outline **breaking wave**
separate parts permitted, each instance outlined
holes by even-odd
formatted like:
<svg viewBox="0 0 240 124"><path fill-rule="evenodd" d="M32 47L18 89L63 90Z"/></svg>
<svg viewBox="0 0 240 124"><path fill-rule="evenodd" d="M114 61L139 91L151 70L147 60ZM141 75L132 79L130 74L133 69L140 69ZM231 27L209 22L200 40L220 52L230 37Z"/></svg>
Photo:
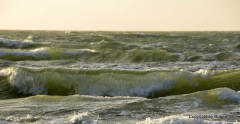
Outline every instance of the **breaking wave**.
<svg viewBox="0 0 240 124"><path fill-rule="evenodd" d="M95 52L94 50L85 49L73 50L56 49L44 48L37 48L39 49L27 50L12 50L0 49L0 57L1 59L17 61L22 60L43 60L60 59L64 59L77 57L78 58L80 54L80 57L81 59L82 55L86 53Z"/></svg>
<svg viewBox="0 0 240 124"><path fill-rule="evenodd" d="M41 45L37 43L34 43L34 42L30 40L22 41L8 40L4 39L0 39L0 46L8 48L27 48Z"/></svg>
<svg viewBox="0 0 240 124"><path fill-rule="evenodd" d="M2 78L6 78L8 82L4 83L9 83L11 88L16 88L17 93L25 95L35 95L39 94L56 95L69 95L76 94L85 95L108 96L128 96L151 97L157 97L181 94L185 94L189 93L217 88L226 87L236 90L240 89L239 81L240 79L240 72L237 70L233 71L215 72L207 72L201 71L193 73L189 72L177 71L138 71L128 70L94 69L89 70L87 69L49 68L35 68L13 67L9 67L11 68L6 68L1 71Z"/></svg>
<svg viewBox="0 0 240 124"><path fill-rule="evenodd" d="M189 116L178 115L174 115L172 116L168 116L156 119L146 118L146 120L141 122L136 123L139 124L227 124L225 123L230 124L239 124L239 122L235 121L237 122L233 122L219 121L212 121L201 119L197 119L189 118Z"/></svg>

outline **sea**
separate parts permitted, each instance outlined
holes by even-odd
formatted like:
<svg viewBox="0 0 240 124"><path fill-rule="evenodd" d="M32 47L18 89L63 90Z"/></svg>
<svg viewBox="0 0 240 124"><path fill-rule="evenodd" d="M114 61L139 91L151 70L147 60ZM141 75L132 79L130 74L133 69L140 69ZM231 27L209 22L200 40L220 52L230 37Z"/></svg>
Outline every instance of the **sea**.
<svg viewBox="0 0 240 124"><path fill-rule="evenodd" d="M211 32L207 31L199 32L159 32L121 31L117 32L109 31L38 31L16 30L0 30L0 124L23 124L27 123L42 124L239 124L240 118L240 32L236 31L228 32Z"/></svg>

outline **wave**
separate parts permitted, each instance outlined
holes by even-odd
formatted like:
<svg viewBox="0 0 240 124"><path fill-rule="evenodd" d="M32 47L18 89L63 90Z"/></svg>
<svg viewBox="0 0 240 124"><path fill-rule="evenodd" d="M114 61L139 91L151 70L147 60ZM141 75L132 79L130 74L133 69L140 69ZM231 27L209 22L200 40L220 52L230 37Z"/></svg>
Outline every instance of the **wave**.
<svg viewBox="0 0 240 124"><path fill-rule="evenodd" d="M176 53L172 53L162 49L128 49L127 47L123 48L126 50L120 50L116 48L116 50L112 49L102 49L95 47L92 49L78 49L66 48L46 47L29 50L1 49L0 50L0 59L17 61L22 60L68 60L70 59L75 60L79 60L89 62L112 62L116 63L120 62L129 63L133 63L156 62L180 62L184 61L186 62L219 61L226 61L224 62L234 61L239 59L240 54L236 52L222 52L215 54L209 54L205 55L201 53L192 52ZM107 43L107 47L119 46L114 43ZM106 43L104 43L104 47L106 47ZM130 47L132 46L127 46Z"/></svg>
<svg viewBox="0 0 240 124"><path fill-rule="evenodd" d="M69 118L63 117L47 117L37 116L33 116L28 114L27 116L22 117L18 117L12 116L6 117L3 119L1 119L1 122L6 123L37 123L44 123L48 124L55 123L62 123L62 122L74 124L81 123L86 124L102 124L96 120L94 120L87 114L89 113L74 113L74 114L68 117Z"/></svg>
<svg viewBox="0 0 240 124"><path fill-rule="evenodd" d="M79 41L82 42L92 42L107 41L112 41L115 39L112 39L113 37L105 35L95 35L97 34L93 35L90 34L88 35L81 36Z"/></svg>
<svg viewBox="0 0 240 124"><path fill-rule="evenodd" d="M41 45L38 43L34 43L34 42L30 40L22 41L16 41L12 40L0 39L0 46L10 48L28 48L35 47Z"/></svg>
<svg viewBox="0 0 240 124"><path fill-rule="evenodd" d="M139 43L140 44L118 42L114 42L104 41L88 43L82 43L69 42L68 44L64 43L53 43L48 47L44 44L36 43L28 41L25 42L21 41L13 41L7 40L5 43L5 40L0 40L0 45L3 44L9 48L20 48L22 49L0 49L0 59L17 61L22 60L66 60L70 59L75 60L79 60L89 62L107 62L116 63L120 62L129 63L159 62L180 62L184 61L186 62L209 61L237 61L240 56L239 52L227 51L208 53L201 52L197 51L177 51L175 50L181 48L174 48L178 45L174 45L172 48L165 47L163 43L152 44L148 45ZM39 58L39 52L40 48L41 50L45 49L45 54ZM37 49L29 49L33 47L37 47ZM26 48L28 49L23 50L22 48ZM172 50L168 49L171 48Z"/></svg>
<svg viewBox="0 0 240 124"><path fill-rule="evenodd" d="M240 44L239 44L235 47L238 49L240 49Z"/></svg>
<svg viewBox="0 0 240 124"><path fill-rule="evenodd" d="M180 33L175 34L174 32L174 34L167 32L160 32L162 33L158 32L129 32L127 33L117 33L113 35L116 36L127 36L127 38L147 38L151 37L158 38L186 38L187 36Z"/></svg>
<svg viewBox="0 0 240 124"><path fill-rule="evenodd" d="M20 61L21 60L47 60L66 59L70 58L78 57L86 53L96 52L93 50L85 49L69 50L61 49L41 48L37 48L39 49L27 50L12 50L0 49L0 58L6 60ZM79 58L75 58L77 59Z"/></svg>
<svg viewBox="0 0 240 124"><path fill-rule="evenodd" d="M146 120L141 122L136 123L139 124L171 124L169 123L174 124L227 124L225 123L230 124L239 124L239 122L235 121L237 122L232 122L220 121L216 121L204 120L204 117L199 119L195 119L188 117L190 116L177 115L174 115L170 116L163 117L156 119L146 118Z"/></svg>
<svg viewBox="0 0 240 124"><path fill-rule="evenodd" d="M213 124L211 123L224 124L226 123L231 124L239 124L238 119L239 108L238 105L240 102L240 93L228 88L217 88L211 90L195 92L190 94L179 95L166 97L162 98L152 99L151 103L158 103L151 107L153 108L157 108L160 104L161 105L161 109L167 113L170 112L170 113L174 113L177 115L173 115L169 116L166 114L164 118L164 116L159 118L153 117L154 118L147 117L146 120L136 123L139 124L144 124L146 123L151 124L155 124L155 123L159 124L174 123L201 124ZM222 106L235 106L237 110L231 110L227 109L224 111L219 111ZM182 115L178 115L180 110L181 114ZM216 109L216 112L212 112L215 111ZM171 105L171 107L168 106ZM204 108L207 107L207 109Z"/></svg>
<svg viewBox="0 0 240 124"><path fill-rule="evenodd" d="M239 120L239 105L236 100L240 96L240 92L234 91L228 88L218 88L212 90L196 92L189 94L180 95L164 97L153 99L148 99L140 97L108 97L90 96L82 95L60 96L37 95L35 96L18 99L5 100L1 101L1 109L3 112L0 122L5 123L44 123L58 123L62 122L69 123L114 123L112 122L121 123L126 123L137 122L137 124L154 123L188 123L201 123L205 124L208 123L228 123L237 124ZM120 119L114 119L117 115ZM36 110L33 112L28 113L31 110ZM91 110L95 111L89 111L89 105ZM15 114L11 114L10 112L15 112ZM32 114L26 116L26 113ZM121 121L123 117L125 121ZM142 119L146 118L146 120Z"/></svg>
<svg viewBox="0 0 240 124"><path fill-rule="evenodd" d="M31 59L29 60L34 59L32 60L41 59L46 59L50 57L50 53L47 49L41 48L37 49L27 51L25 50L26 51L11 50L12 51L8 50L5 50L1 49L0 52L0 58L8 60L26 60Z"/></svg>
<svg viewBox="0 0 240 124"><path fill-rule="evenodd" d="M143 62L160 61L178 61L180 55L169 54L169 53L165 51L160 49L150 50L134 50L136 49L124 51L114 50L110 50L106 51L98 50L100 52L97 52L93 49L67 49L47 48L37 48L39 49L27 50L16 50L0 49L0 58L6 60L11 60L15 61L24 60L49 60L70 59L78 59L76 60L82 59L87 61L91 61L94 60L95 62L112 61L120 61L139 63Z"/></svg>
<svg viewBox="0 0 240 124"><path fill-rule="evenodd" d="M205 73L216 71L236 70L240 68L240 62L224 62L220 61L206 62L200 61L202 62L154 62L142 63L130 63L132 64L126 63L98 63L88 62L90 63L85 62L75 61L70 59L68 60L52 60L44 61L46 60L30 61L18 61L14 62L6 60L1 60L0 63L0 68L4 68L12 66L30 67L55 68L72 68L93 69L97 70L102 69L121 70L140 71L155 71L159 70L174 71L187 71L193 73ZM96 53L89 53L89 55L94 54ZM122 61L127 61L124 59L122 59Z"/></svg>
<svg viewBox="0 0 240 124"><path fill-rule="evenodd" d="M200 91L189 94L187 94L179 96L180 97L183 99L198 99L198 104L202 104L207 105L211 107L215 107L223 105L227 105L227 101L228 102L231 104L236 103L240 103L240 91L238 91L238 92L232 89L224 87L225 88L217 88L209 90Z"/></svg>
<svg viewBox="0 0 240 124"><path fill-rule="evenodd" d="M238 54L234 54L233 52L219 52L221 53L217 53L209 58L209 60L220 61L225 61L230 59L228 58L232 58L230 57L235 56L240 57L236 55Z"/></svg>
<svg viewBox="0 0 240 124"><path fill-rule="evenodd" d="M240 78L240 71L236 70L220 72L207 72L201 71L197 73L193 73L180 71L142 71L120 70L103 69L93 70L86 69L48 68L35 68L13 67L2 69L1 73L7 72L4 74L2 74L4 78L7 78L8 82L19 94L30 95L44 94L53 95L68 95L75 94L86 95L109 96L126 96L153 97L157 97L190 93L198 91L207 90L222 87L228 87L235 90L239 90L240 88L239 82Z"/></svg>
<svg viewBox="0 0 240 124"><path fill-rule="evenodd" d="M233 90L226 88L221 88L219 92L218 93L219 99L222 100L228 100L240 103L240 92L237 92Z"/></svg>

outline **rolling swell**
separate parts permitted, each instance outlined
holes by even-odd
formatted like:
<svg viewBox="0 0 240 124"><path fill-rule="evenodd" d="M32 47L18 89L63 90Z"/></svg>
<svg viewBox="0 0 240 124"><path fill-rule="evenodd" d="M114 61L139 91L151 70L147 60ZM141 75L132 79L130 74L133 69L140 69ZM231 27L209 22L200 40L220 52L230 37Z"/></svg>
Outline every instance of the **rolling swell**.
<svg viewBox="0 0 240 124"><path fill-rule="evenodd" d="M58 95L83 94L89 95L130 96L157 97L178 94L188 93L222 87L228 87L235 90L239 90L239 71L234 69L239 69L239 59L240 55L239 50L240 47L239 42L239 32L88 32L70 31L66 32L60 31L0 31L0 63L1 73L7 69L10 73L1 77L1 89L8 88L5 90L1 90L1 94L11 94L6 91L17 91L16 94L31 95L41 94ZM114 69L123 68L121 65L137 65L136 68L132 66L122 71ZM212 71L205 73L195 73L200 69ZM89 64L90 70L78 68ZM107 69L95 69L102 66L109 68ZM162 71L164 70L185 70L183 71ZM151 68L158 70L159 71L151 71ZM40 67L32 70L31 67ZM225 72L221 70L230 70Z"/></svg>
<svg viewBox="0 0 240 124"><path fill-rule="evenodd" d="M16 61L27 60L69 60L67 59L78 60L90 61L105 62L112 61L121 62L121 61L138 63L141 62L146 62L167 61L178 61L179 59L179 55L173 55L164 50L159 49L147 50L136 49L123 51L117 50L99 50L95 51L94 49L72 49L46 48L37 48L39 49L27 50L18 50L0 49L0 59Z"/></svg>
<svg viewBox="0 0 240 124"><path fill-rule="evenodd" d="M12 50L0 49L0 58L6 60L18 61L25 60L54 60L59 59L59 60L63 59L74 58L74 56L76 57L83 57L80 55L86 54L84 53L95 52L93 51L88 49L70 50L61 49L51 48L37 48L39 49L27 50ZM79 58L75 58L77 59Z"/></svg>
<svg viewBox="0 0 240 124"><path fill-rule="evenodd" d="M239 79L240 80L240 70L225 71L219 72L197 73L186 72L178 71L138 71L120 70L100 69L96 70L80 69L54 68L37 68L11 67L1 70L1 78L5 79L1 81L1 85L5 85L5 87L13 90L15 95L24 96L41 94L52 95L69 95L76 94L85 95L108 96L135 96L152 98L164 96L175 95L183 94L212 89L226 87L236 90L240 89Z"/></svg>
<svg viewBox="0 0 240 124"><path fill-rule="evenodd" d="M0 39L0 47L4 48L19 49L26 49L35 48L43 46L45 46L48 44L36 43L30 40L26 40L22 41L14 40Z"/></svg>
<svg viewBox="0 0 240 124"><path fill-rule="evenodd" d="M80 60L86 62L93 62L97 63L101 62L114 63L118 62L131 63L158 62L180 62L184 61L186 62L209 61L238 61L240 56L239 51L239 32L91 32L67 31L68 32L59 31L0 31L0 59L13 61L34 60ZM44 53L38 50L46 49ZM91 50L87 52L86 50Z"/></svg>
<svg viewBox="0 0 240 124"><path fill-rule="evenodd" d="M34 49L26 49L22 50L16 49L0 49L0 59L7 60L15 61L30 60L70 60L68 59L75 60L80 60L86 62L107 62L112 63L112 62L116 63L120 62L131 63L157 62L182 62L182 61L186 62L209 61L236 61L240 58L240 54L236 52L221 52L209 54L205 54L191 51L187 51L182 53L173 53L163 49L159 48L150 48L152 47L139 48L135 46L126 46L126 48L118 49L111 49L94 47L87 49L76 49L67 48L45 47L41 47ZM120 47L117 44L116 46Z"/></svg>

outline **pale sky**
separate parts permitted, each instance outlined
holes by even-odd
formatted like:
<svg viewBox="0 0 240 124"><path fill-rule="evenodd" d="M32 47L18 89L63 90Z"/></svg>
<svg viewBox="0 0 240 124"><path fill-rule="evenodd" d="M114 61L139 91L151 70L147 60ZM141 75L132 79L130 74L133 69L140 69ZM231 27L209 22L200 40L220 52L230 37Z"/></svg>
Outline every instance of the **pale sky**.
<svg viewBox="0 0 240 124"><path fill-rule="evenodd" d="M229 31L234 30L240 31L240 0L0 0L0 29L15 29L38 30L90 30L113 31L205 31Z"/></svg>

